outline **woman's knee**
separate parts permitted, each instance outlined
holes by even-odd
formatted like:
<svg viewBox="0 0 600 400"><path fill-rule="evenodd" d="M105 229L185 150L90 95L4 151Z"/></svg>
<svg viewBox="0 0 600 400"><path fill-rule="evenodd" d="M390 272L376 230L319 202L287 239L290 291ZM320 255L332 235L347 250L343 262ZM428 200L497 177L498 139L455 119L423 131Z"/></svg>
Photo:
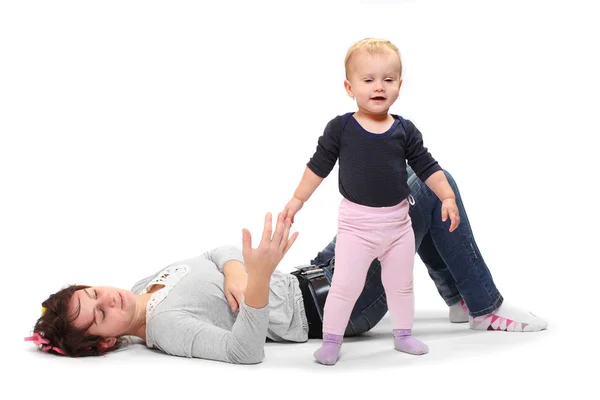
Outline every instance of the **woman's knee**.
<svg viewBox="0 0 600 400"><path fill-rule="evenodd" d="M388 311L386 295L383 292L379 297L373 300L367 307L354 311L346 331L346 335L360 335L372 329L381 321Z"/></svg>
<svg viewBox="0 0 600 400"><path fill-rule="evenodd" d="M335 253L336 237L334 237L332 241L322 250L319 252L315 258L311 260L310 265L322 265L328 263L335 257Z"/></svg>

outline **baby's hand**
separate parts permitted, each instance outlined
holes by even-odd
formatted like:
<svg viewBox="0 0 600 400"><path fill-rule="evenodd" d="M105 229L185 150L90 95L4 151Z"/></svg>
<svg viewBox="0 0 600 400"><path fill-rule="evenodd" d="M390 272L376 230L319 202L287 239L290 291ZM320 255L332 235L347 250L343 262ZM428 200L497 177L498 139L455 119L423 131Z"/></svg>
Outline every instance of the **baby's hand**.
<svg viewBox="0 0 600 400"><path fill-rule="evenodd" d="M451 222L449 231L452 232L459 226L460 222L460 217L457 205L455 199L451 198L442 201L441 214L442 212L442 221L445 222L449 215Z"/></svg>
<svg viewBox="0 0 600 400"><path fill-rule="evenodd" d="M290 218L292 223L294 223L294 217L297 212L303 207L304 203L303 201L295 197L293 197L287 204L283 212L284 216L284 219Z"/></svg>

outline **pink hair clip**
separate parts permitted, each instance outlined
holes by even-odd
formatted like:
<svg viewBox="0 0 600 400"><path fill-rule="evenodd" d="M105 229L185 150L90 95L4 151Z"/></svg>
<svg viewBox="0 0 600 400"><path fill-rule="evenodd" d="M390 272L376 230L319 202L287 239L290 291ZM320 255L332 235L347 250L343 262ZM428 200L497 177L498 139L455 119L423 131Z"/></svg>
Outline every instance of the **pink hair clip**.
<svg viewBox="0 0 600 400"><path fill-rule="evenodd" d="M52 350L62 355L65 355L64 351L58 347L49 345L49 341L42 336L37 332L35 332L32 336L23 338L26 341L31 341L36 345L41 346L42 351L48 352L48 351Z"/></svg>

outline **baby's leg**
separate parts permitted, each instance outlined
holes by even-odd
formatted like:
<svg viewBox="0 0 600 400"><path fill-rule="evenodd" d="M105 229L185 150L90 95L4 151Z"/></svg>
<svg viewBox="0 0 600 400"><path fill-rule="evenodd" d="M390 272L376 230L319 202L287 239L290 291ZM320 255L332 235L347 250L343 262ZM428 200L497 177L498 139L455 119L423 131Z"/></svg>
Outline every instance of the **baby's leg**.
<svg viewBox="0 0 600 400"><path fill-rule="evenodd" d="M353 308L364 287L367 272L371 263L375 257L369 242L351 232L341 231L337 235L336 251L336 263L330 290L325 303L323 321L323 342L321 347L313 354L320 364L332 365L337 362L344 334Z"/></svg>
<svg viewBox="0 0 600 400"><path fill-rule="evenodd" d="M343 335L345 331L353 308L364 287L367 272L371 263L375 257L369 242L363 238L348 232L339 232L336 247L336 262L330 290L325 303L324 311L323 332L338 335Z"/></svg>
<svg viewBox="0 0 600 400"><path fill-rule="evenodd" d="M321 364L332 365L337 362L344 334L354 306L364 287L368 270L372 261L374 260L379 241L375 224L369 213L367 207L356 205L344 199L340 206L338 225L338 232L335 250L336 257L335 268L331 285L324 307L323 326L323 344L314 354L314 356Z"/></svg>
<svg viewBox="0 0 600 400"><path fill-rule="evenodd" d="M384 254L380 257L382 273L382 282L385 289L388 305L392 320L394 337L394 343L396 350L416 355L428 354L428 346L416 339L411 335L414 313L413 269L414 261L414 237L409 220L401 225L400 237L390 246Z"/></svg>

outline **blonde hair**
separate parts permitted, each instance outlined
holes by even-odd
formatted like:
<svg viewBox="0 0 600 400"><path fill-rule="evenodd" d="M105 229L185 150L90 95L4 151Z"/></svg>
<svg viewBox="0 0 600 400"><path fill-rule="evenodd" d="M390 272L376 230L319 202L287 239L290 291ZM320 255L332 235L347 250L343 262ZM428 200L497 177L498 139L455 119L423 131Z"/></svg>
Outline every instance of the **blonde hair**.
<svg viewBox="0 0 600 400"><path fill-rule="evenodd" d="M371 54L397 54L400 65L400 78L402 75L402 63L399 50L395 45L388 40L377 38L365 38L353 44L349 49L346 55L344 64L346 73L346 79L348 76L349 66L352 56L361 51L365 51Z"/></svg>

